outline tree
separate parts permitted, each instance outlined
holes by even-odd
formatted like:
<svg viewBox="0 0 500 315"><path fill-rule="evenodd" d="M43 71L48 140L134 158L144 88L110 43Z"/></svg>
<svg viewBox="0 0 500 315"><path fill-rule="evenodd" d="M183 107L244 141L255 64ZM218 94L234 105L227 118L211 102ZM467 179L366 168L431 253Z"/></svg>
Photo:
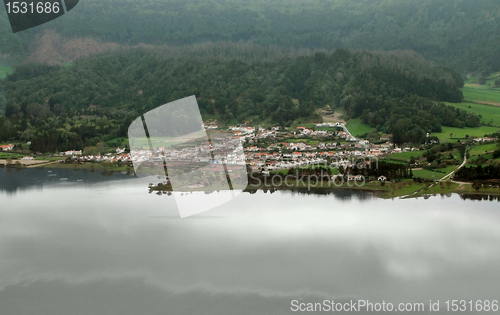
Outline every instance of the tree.
<svg viewBox="0 0 500 315"><path fill-rule="evenodd" d="M20 106L15 103L11 103L7 105L5 111L5 115L10 118L14 118L17 116L21 113L21 109Z"/></svg>
<svg viewBox="0 0 500 315"><path fill-rule="evenodd" d="M107 153L106 152L108 148L108 146L103 142L99 142L96 147L97 151L101 154Z"/></svg>
<svg viewBox="0 0 500 315"><path fill-rule="evenodd" d="M99 151L97 147L95 146L91 146L89 147L85 147L83 151L83 155L87 156L90 155L94 156L99 154Z"/></svg>

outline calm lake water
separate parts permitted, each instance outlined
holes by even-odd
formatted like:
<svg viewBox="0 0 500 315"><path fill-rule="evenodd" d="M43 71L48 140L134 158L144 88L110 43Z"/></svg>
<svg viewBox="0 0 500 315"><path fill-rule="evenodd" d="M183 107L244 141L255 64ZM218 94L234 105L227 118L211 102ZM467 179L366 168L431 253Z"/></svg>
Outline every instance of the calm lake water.
<svg viewBox="0 0 500 315"><path fill-rule="evenodd" d="M373 303L425 303L425 311L419 314L444 313L447 299L500 300L500 202L464 200L459 195L403 200L384 200L373 197L370 193L341 191L329 195L297 194L286 192L243 194L226 204L197 216L180 220L173 197L148 194L148 181L119 173L114 175L68 170L31 169L18 171L0 167L0 315L41 314L61 315L196 314L291 314L291 300L307 302L367 300ZM429 312L429 300L440 301L441 312Z"/></svg>

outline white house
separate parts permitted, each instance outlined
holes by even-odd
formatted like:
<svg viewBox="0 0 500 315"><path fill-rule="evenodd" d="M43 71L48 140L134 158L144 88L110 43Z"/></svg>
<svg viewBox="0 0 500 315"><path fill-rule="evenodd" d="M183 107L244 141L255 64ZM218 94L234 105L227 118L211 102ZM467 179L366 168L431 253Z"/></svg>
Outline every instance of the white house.
<svg viewBox="0 0 500 315"><path fill-rule="evenodd" d="M14 146L15 145L10 144L8 145L4 145L0 146L1 150L5 151L9 151L13 150Z"/></svg>
<svg viewBox="0 0 500 315"><path fill-rule="evenodd" d="M387 181L387 177L383 176L379 176L377 180L380 182L384 182Z"/></svg>

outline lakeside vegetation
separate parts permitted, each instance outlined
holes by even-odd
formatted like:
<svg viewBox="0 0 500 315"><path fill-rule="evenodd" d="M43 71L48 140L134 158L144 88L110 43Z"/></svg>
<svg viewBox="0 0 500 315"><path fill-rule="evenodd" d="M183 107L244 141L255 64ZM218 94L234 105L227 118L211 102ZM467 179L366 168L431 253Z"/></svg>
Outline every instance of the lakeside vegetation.
<svg viewBox="0 0 500 315"><path fill-rule="evenodd" d="M436 184L411 180L406 180L397 182L383 183L376 181L372 181L368 182L363 185L357 185L352 182L346 182L342 184L322 181L307 183L297 183L292 180L287 180L278 185L267 184L255 185L250 185L244 190L251 193L258 190L271 191L289 190L311 194L317 193L322 194L327 193L333 189L360 190L374 193L377 197L385 199L400 198L417 198L422 197L427 198L432 195L448 195L454 193L465 195L500 195L500 186L491 187L479 186L475 186L471 184L462 184L454 183L449 180L440 182ZM150 193L154 192L167 195L172 192L172 186L169 184L159 183L155 185L151 183L148 188ZM214 184L212 187L213 191L224 190L226 185L220 185ZM204 187L193 187L186 191L205 191Z"/></svg>
<svg viewBox="0 0 500 315"><path fill-rule="evenodd" d="M135 173L132 165L128 164L110 162L92 163L79 163L65 157L55 156L41 156L37 157L33 160L22 160L26 155L14 153L4 153L0 152L0 165L8 167L23 168L31 167L42 168L70 169L87 170L92 170L119 171L125 171L131 174Z"/></svg>

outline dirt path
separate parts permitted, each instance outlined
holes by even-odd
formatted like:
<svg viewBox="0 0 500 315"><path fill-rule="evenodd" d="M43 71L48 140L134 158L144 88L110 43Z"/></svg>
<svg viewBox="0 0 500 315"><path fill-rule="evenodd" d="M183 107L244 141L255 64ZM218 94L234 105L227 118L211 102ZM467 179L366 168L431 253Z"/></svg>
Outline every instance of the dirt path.
<svg viewBox="0 0 500 315"><path fill-rule="evenodd" d="M340 118L343 114L337 111L332 110L328 104L325 108L319 110L320 113L322 117L322 121L326 123L334 123L338 122L345 123L345 121L344 120Z"/></svg>
<svg viewBox="0 0 500 315"><path fill-rule="evenodd" d="M31 168L43 166L53 164L59 163L64 160L59 160L55 161L51 161L46 163L40 163L31 165L26 167L27 168ZM44 160L43 162L45 162Z"/></svg>
<svg viewBox="0 0 500 315"><path fill-rule="evenodd" d="M477 100L473 100L475 101L471 101L474 103L486 105L499 106L500 106L500 103L488 102Z"/></svg>
<svg viewBox="0 0 500 315"><path fill-rule="evenodd" d="M449 178L456 172L460 169L466 164L467 160L466 154L465 153L464 159L461 165L457 167L457 168L434 183L427 187L430 188L436 185L436 183L441 182ZM416 191L412 193L402 196L399 197L399 199L401 199L409 197L415 195L419 192L425 188L423 188L421 189ZM461 187L466 184L470 184L469 183L457 182L454 183L458 183L461 185L458 187Z"/></svg>
<svg viewBox="0 0 500 315"><path fill-rule="evenodd" d="M461 165L459 166L454 170L440 179L439 182L440 182L448 178L449 178L455 173L463 167L464 167L467 161L467 157L465 153L464 158L464 159Z"/></svg>
<svg viewBox="0 0 500 315"><path fill-rule="evenodd" d="M14 166L16 162L20 162L21 164L22 165L27 167L25 168L31 168L46 165L51 164L58 163L61 161L59 160L55 161L39 160L13 160L12 163ZM0 165L8 165L7 160L5 159L1 159L0 161Z"/></svg>

